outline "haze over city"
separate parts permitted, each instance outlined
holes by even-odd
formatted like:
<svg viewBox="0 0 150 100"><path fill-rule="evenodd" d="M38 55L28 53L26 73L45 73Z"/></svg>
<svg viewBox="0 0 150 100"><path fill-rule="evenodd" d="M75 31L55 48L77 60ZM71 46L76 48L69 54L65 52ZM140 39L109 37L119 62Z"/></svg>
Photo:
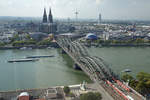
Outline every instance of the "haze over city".
<svg viewBox="0 0 150 100"><path fill-rule="evenodd" d="M41 17L43 12L43 8L46 7L48 11L49 7L51 7L55 18L66 18L71 17L69 18L74 18L75 16L74 12L77 10L79 13L79 18L84 18L93 19L97 18L99 13L101 13L103 18L106 19L114 19L129 20L127 19L134 20L150 20L150 16L149 12L150 6L149 7L150 1L148 0L1 0L0 7L0 16L18 16L25 17L23 16L34 17ZM90 11L90 15L89 13Z"/></svg>

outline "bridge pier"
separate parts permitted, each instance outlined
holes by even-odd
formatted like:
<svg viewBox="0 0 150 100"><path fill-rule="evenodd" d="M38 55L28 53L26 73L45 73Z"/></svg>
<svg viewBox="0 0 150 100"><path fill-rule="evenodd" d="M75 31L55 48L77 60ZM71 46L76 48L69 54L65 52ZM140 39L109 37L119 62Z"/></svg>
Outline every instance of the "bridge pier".
<svg viewBox="0 0 150 100"><path fill-rule="evenodd" d="M73 66L74 69L78 70L82 70L79 65L75 63Z"/></svg>

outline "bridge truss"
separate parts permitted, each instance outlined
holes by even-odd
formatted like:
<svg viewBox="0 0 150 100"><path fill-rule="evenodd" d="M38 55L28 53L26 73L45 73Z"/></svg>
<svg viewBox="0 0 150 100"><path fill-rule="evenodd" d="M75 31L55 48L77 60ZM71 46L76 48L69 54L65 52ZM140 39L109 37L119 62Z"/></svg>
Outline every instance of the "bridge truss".
<svg viewBox="0 0 150 100"><path fill-rule="evenodd" d="M88 49L82 44L75 40L73 42L72 38L65 36L60 36L56 38L57 44L73 59L76 64L80 66L80 67L91 79L92 80L99 84L103 85L104 88L108 87L108 86L112 89L108 89L107 93L108 92L110 92L110 90L115 91L110 93L115 93L110 95L116 99L114 100L130 100L126 95L130 94L131 90L128 86L124 85L120 80L120 78L116 75L105 61L101 58L96 56L92 56L88 53ZM138 98L135 99L137 100L144 100L140 97ZM126 91L124 92L120 91L119 89L124 90ZM131 93L132 95L136 97L137 95L138 94L133 95L133 93ZM105 84L100 84L103 83ZM118 88L115 87L117 86ZM115 95L116 92L116 97ZM105 90L107 90L106 88ZM113 84L114 83L116 84ZM106 85L107 83L107 86ZM127 91L129 92L126 92Z"/></svg>

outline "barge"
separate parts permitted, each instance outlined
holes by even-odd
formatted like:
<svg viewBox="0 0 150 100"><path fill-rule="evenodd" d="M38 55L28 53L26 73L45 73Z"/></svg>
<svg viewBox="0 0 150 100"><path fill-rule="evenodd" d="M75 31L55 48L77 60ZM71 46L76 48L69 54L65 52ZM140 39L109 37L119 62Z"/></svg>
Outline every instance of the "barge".
<svg viewBox="0 0 150 100"><path fill-rule="evenodd" d="M40 59L14 59L12 60L8 60L9 63L18 62L29 62L34 61L38 61Z"/></svg>
<svg viewBox="0 0 150 100"><path fill-rule="evenodd" d="M28 56L25 58L43 58L54 57L54 55L51 55L47 56Z"/></svg>

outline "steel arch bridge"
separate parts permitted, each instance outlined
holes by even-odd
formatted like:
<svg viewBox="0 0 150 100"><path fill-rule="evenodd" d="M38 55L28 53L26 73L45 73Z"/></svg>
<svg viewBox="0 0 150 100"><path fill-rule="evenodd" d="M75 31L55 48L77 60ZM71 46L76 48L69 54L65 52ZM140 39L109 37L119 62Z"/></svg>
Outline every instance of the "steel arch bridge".
<svg viewBox="0 0 150 100"><path fill-rule="evenodd" d="M115 76L117 76L109 67L103 59L99 57L94 56L90 56L86 47L77 41L72 41L72 39L64 36L61 36L56 39L58 45L68 54L70 55L75 62L76 63L80 66L83 71L89 75L93 79L91 80L99 81L104 80L108 79L106 80L111 80L112 78L113 77L118 78Z"/></svg>
<svg viewBox="0 0 150 100"><path fill-rule="evenodd" d="M82 44L75 40L73 41L74 40L70 37L64 36L58 36L55 38L58 45L68 54L81 69L89 76L91 80L92 80L103 87L115 100L131 100L126 96L130 94L130 95L134 96L135 100L144 100L142 96L138 96L141 95L135 92L133 93L134 90L129 87L125 85L121 82L119 76L115 74L109 66L102 58L95 56L91 56L88 52L87 48ZM125 91L122 91L123 90Z"/></svg>

